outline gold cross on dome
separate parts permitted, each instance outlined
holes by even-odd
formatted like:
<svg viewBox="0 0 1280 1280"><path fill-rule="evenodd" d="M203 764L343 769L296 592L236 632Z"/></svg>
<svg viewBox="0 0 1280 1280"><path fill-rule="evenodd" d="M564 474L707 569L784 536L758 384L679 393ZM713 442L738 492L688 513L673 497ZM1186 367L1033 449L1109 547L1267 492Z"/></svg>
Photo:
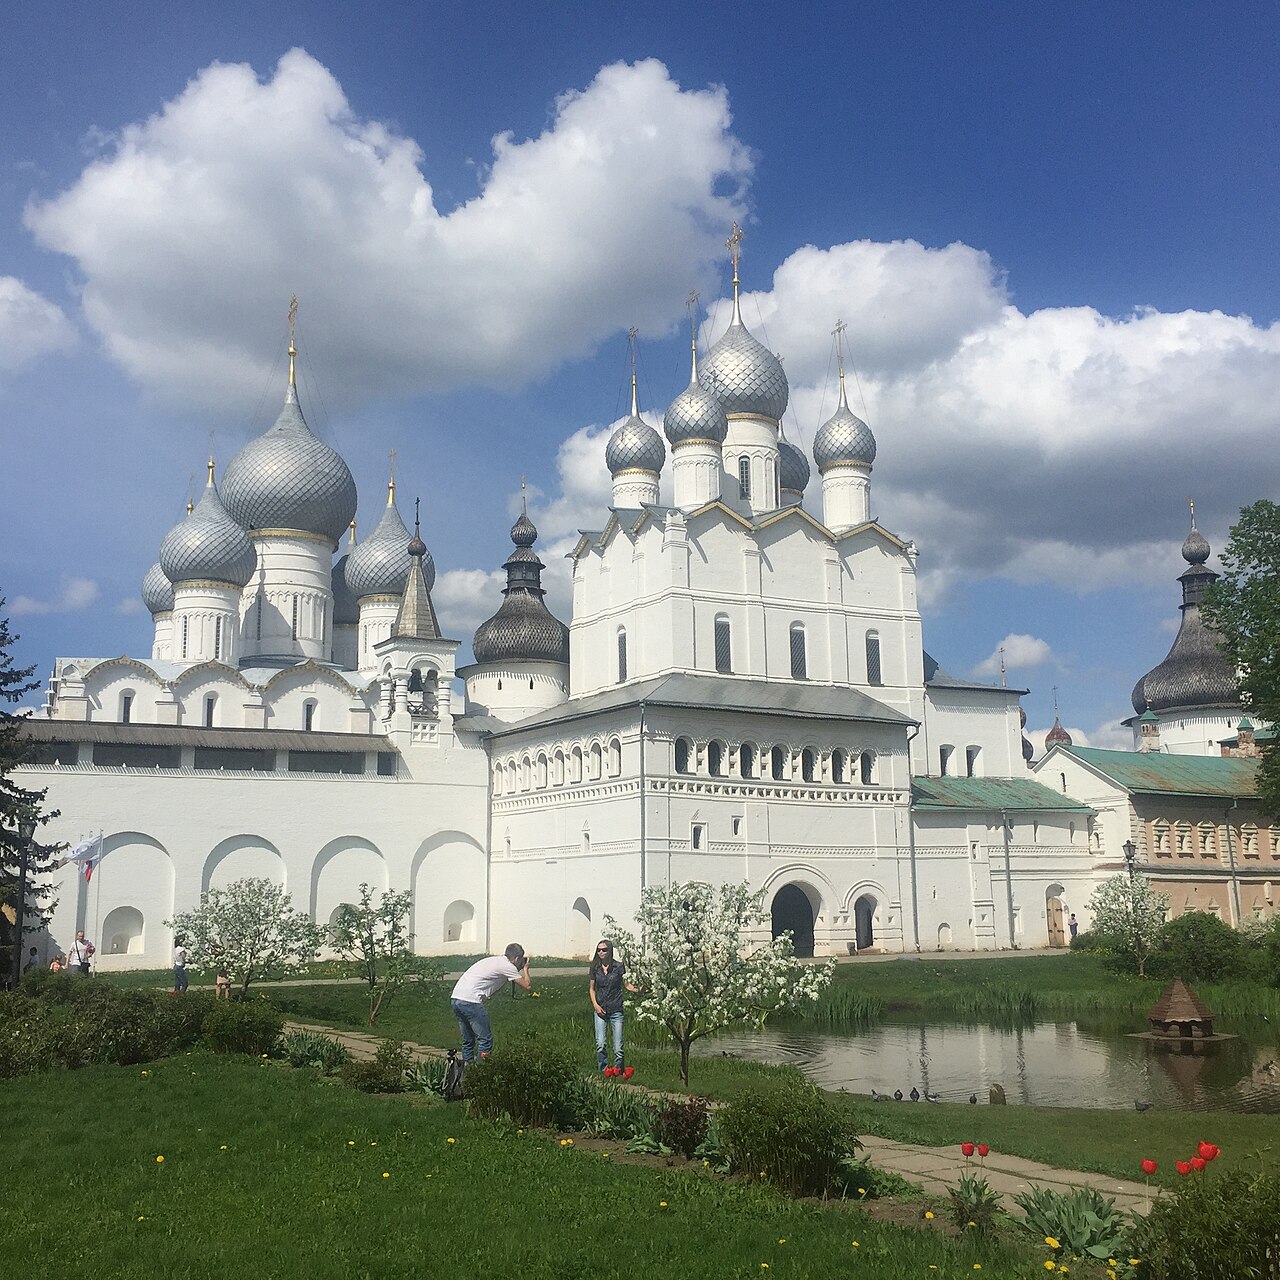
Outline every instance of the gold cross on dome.
<svg viewBox="0 0 1280 1280"><path fill-rule="evenodd" d="M726 246L729 250L736 272L740 256L740 245L745 233L735 220L732 224L731 232L726 241Z"/></svg>
<svg viewBox="0 0 1280 1280"><path fill-rule="evenodd" d="M298 300L295 293L291 298L288 316L290 339L288 353L290 362L289 369L289 385L292 387L296 385L295 369L295 359L297 354L296 343L296 319L298 307Z"/></svg>

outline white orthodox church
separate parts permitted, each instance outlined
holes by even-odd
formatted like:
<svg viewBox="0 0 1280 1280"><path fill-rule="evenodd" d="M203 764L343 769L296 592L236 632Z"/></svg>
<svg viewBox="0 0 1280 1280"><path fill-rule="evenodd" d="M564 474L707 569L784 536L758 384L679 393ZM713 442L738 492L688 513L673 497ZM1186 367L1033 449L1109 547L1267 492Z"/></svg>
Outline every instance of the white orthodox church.
<svg viewBox="0 0 1280 1280"><path fill-rule="evenodd" d="M645 886L689 879L750 882L765 892L775 930L792 929L800 954L1060 946L1066 910L1082 911L1102 863L1117 863L1123 830L1094 831L1095 810L1030 775L1017 690L952 678L925 652L916 594L916 547L876 521L871 484L877 442L840 391L838 408L814 438L821 507L805 509L811 462L780 433L789 390L781 363L742 324L735 253L733 318L665 412L665 439L632 408L607 443L614 504L603 529L583 533L573 552L572 616L567 627L545 607L534 524L523 514L513 528L504 599L472 639L473 662L456 666L460 638L442 636L431 598L436 569L417 526L407 529L390 484L383 518L363 540L344 547L358 499L346 462L307 428L291 368L285 404L273 427L241 450L166 538L142 588L155 628L150 656L57 660L43 713L28 722L36 753L20 783L49 789L53 840L104 831L104 854L90 882L67 867L47 948L64 950L78 927L89 932L102 968L164 966L173 940L165 922L208 890L250 875L274 878L321 924L364 883L412 891L414 940L420 953L475 953L519 939L532 955L586 955L607 914L628 921ZM659 502L663 468L673 476L674 505Z"/></svg>

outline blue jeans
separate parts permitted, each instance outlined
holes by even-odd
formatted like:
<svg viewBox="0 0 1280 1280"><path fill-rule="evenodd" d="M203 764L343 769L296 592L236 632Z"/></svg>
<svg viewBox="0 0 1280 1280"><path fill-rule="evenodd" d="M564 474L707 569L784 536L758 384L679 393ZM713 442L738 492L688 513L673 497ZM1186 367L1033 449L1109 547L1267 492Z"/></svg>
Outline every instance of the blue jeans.
<svg viewBox="0 0 1280 1280"><path fill-rule="evenodd" d="M609 1065L606 1052L606 1028L611 1026L614 1058L613 1065L621 1068L624 1064L623 1035L623 1014L621 1010L614 1013L607 1013L603 1016L594 1014L597 1061L600 1071Z"/></svg>
<svg viewBox="0 0 1280 1280"><path fill-rule="evenodd" d="M177 992L184 992L188 990L188 980L186 967L174 965L174 990Z"/></svg>
<svg viewBox="0 0 1280 1280"><path fill-rule="evenodd" d="M478 1052L480 1057L488 1056L492 1050L492 1035L489 1016L483 1003L451 999L451 1006L457 1020L462 1040L462 1056L464 1063L473 1062Z"/></svg>

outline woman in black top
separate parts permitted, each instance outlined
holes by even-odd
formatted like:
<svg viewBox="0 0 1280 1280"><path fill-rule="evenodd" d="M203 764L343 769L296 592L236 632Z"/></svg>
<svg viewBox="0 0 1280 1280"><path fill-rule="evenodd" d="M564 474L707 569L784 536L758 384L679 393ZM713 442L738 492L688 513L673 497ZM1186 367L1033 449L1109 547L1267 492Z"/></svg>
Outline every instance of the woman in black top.
<svg viewBox="0 0 1280 1280"><path fill-rule="evenodd" d="M598 1068L603 1071L608 1064L606 1049L606 1027L611 1026L615 1068L621 1069L624 1063L623 1040L623 989L635 993L640 990L626 981L624 964L614 957L613 944L607 940L600 940L589 970L589 990L594 1016Z"/></svg>

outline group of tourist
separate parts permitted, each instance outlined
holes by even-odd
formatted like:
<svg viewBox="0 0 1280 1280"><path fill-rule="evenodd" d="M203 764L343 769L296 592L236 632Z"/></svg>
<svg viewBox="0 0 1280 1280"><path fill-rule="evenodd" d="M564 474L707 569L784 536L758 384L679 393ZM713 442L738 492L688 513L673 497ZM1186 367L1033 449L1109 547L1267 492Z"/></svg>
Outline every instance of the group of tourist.
<svg viewBox="0 0 1280 1280"><path fill-rule="evenodd" d="M457 1020L462 1040L462 1058L465 1065L492 1052L493 1041L489 1015L484 1002L511 982L529 992L532 986L528 957L520 943L511 943L502 955L493 956L474 962L458 979L451 993L451 1006ZM607 1043L611 1033L614 1067L621 1070L624 1065L623 1028L624 990L636 993L640 990L626 979L624 963L615 957L612 941L602 939L597 945L588 972L588 993L594 1016L597 1064L602 1072L609 1066Z"/></svg>

